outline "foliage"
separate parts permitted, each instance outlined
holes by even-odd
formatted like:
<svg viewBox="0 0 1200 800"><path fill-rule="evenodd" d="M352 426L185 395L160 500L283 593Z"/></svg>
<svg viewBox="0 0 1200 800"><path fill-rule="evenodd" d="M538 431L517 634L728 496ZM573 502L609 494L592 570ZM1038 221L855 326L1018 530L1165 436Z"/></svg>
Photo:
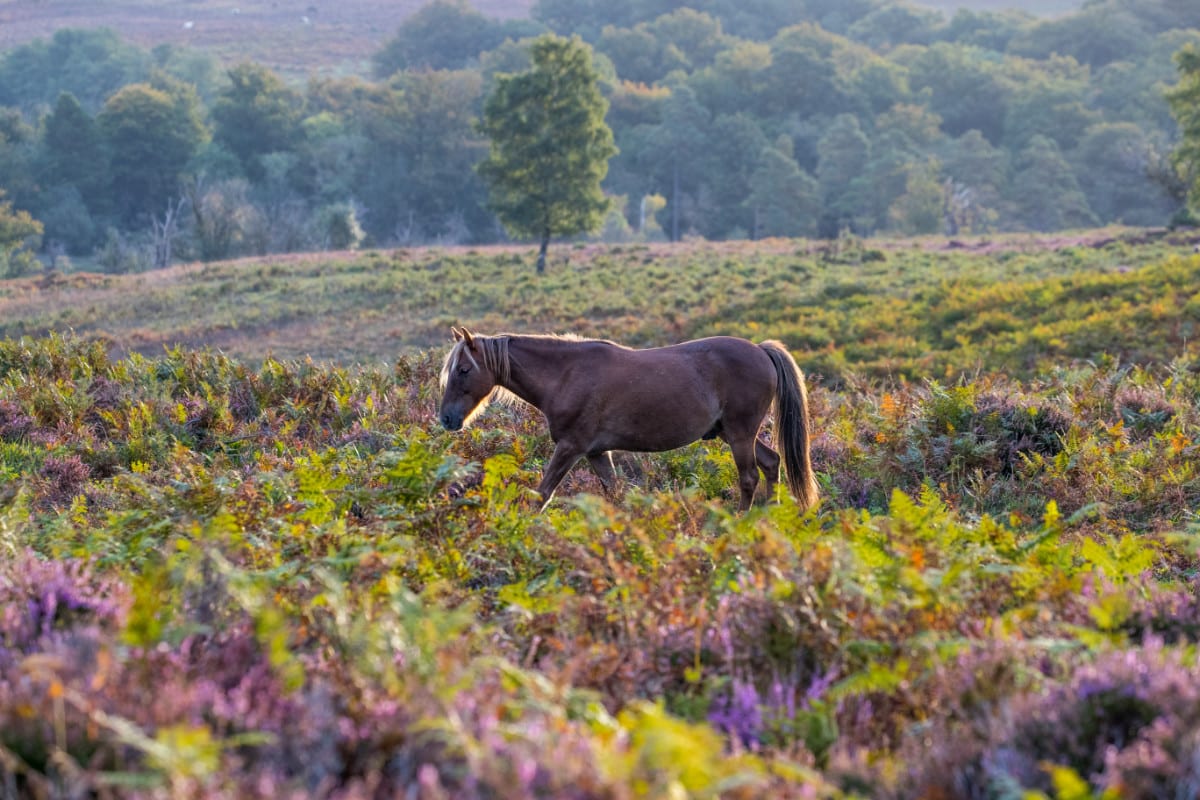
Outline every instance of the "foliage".
<svg viewBox="0 0 1200 800"><path fill-rule="evenodd" d="M36 220L26 211L14 209L11 201L3 200L4 192L0 188L0 277L16 277L30 271L36 262L32 252L36 250L36 243L43 231L43 224Z"/></svg>
<svg viewBox="0 0 1200 800"><path fill-rule="evenodd" d="M541 418L528 407L495 408L460 436L435 427L440 351L419 351L348 368L265 356L252 364L209 349L173 347L153 356L112 357L106 342L61 335L0 341L0 774L27 795L51 795L62 782L98 793L119 785L136 794L287 792L352 797L359 787L404 784L427 797L691 796L870 797L991 796L998 791L1167 794L1196 781L1196 524L1200 381L1189 348L1158 334L1187 319L1196 262L1119 238L1106 247L984 256L867 249L849 238L815 262L786 250L697 248L657 265L644 245L576 251L573 273L614 282L624 313L610 318L544 286L507 253L459 257L438 249L389 261L370 251L337 268L360 280L370 271L409 281L391 291L415 304L481 271L534 315L595 313L596 332L669 335L627 326L632 294L655 294L642 325L662 325L669 308L678 338L720 324L787 340L808 369L822 507L801 515L784 493L734 517L728 452L717 443L618 459L627 491L607 500L587 470L572 472L551 509L538 516L529 490L552 448ZM331 272L328 260L300 266L233 264L245 283L295 284ZM850 326L837 376L816 374L830 354L798 344L843 315ZM737 316L714 297L675 307L667 284L694 288L705 277L763 314ZM1011 336L1036 332L1053 356L1012 362ZM1141 337L1121 358L1072 359L1070 350ZM872 289L875 270L912 289L908 307ZM807 304L778 278L803 268L820 288ZM926 346L970 368L930 380ZM1143 269L1108 270L1107 247ZM877 371L906 361L925 381ZM599 308L602 284L585 282L579 296ZM211 280L235 280L214 263ZM934 289L917 279L940 269Z"/></svg>
<svg viewBox="0 0 1200 800"><path fill-rule="evenodd" d="M214 142L224 147L237 158L246 177L260 183L267 173L260 157L271 153L295 150L301 135L302 100L271 71L260 65L245 63L231 68L227 74L228 84L219 94L212 108Z"/></svg>
<svg viewBox="0 0 1200 800"><path fill-rule="evenodd" d="M530 46L533 67L525 73L499 77L485 105L481 128L491 142L490 156L477 168L489 185L490 204L512 236L537 238L541 243L537 272L544 273L549 238L597 230L610 203L599 188L615 150L611 129L603 122L607 106L597 86L598 77L592 65L590 49L579 40L544 35Z"/></svg>
<svg viewBox="0 0 1200 800"><path fill-rule="evenodd" d="M110 97L96 119L110 155L111 189L119 215L125 222L144 221L162 210L178 194L180 178L188 162L197 152L207 134L199 113L198 100L192 88L165 80L159 87L147 83L127 85Z"/></svg>
<svg viewBox="0 0 1200 800"><path fill-rule="evenodd" d="M543 33L545 29L532 21L522 20L502 21L485 16L464 0L434 0L407 17L393 36L372 57L373 72L377 78L386 79L401 71L454 70L466 68L477 62L480 54L497 48L507 39L518 40Z"/></svg>
<svg viewBox="0 0 1200 800"><path fill-rule="evenodd" d="M65 28L55 32L49 41L39 39L29 44L6 51L0 61L0 105L34 109L40 103L51 104L60 93L68 93L80 99L85 107L95 114L109 96L125 86L148 78L149 54L123 41L116 31L105 28L93 30Z"/></svg>
<svg viewBox="0 0 1200 800"><path fill-rule="evenodd" d="M1172 109L1181 130L1182 138L1172 156L1175 164L1187 177L1187 189L1190 202L1194 206L1200 203L1200 52L1193 46L1180 51L1176 57L1181 79L1179 85L1167 95Z"/></svg>
<svg viewBox="0 0 1200 800"><path fill-rule="evenodd" d="M494 19L463 3L438 1L416 10L373 55L374 81L354 76L372 47L345 35L331 50L354 49L345 62L305 77L294 59L310 60L321 47L294 48L292 34L276 33L224 49L237 55L221 70L211 57L170 44L142 52L108 31L61 30L52 39L14 47L0 61L0 140L0 166L10 198L46 225L44 249L56 264L65 250L84 269L112 226L125 241L158 238L182 186L246 179L242 235L204 257L302 250L322 243L321 209L346 202L358 209L366 245L495 242L504 235L477 169L488 147L479 134L484 98L493 94L499 76L528 71L532 38L548 28L580 37L594 49L593 66L617 147L592 198L661 196L669 201L661 225L669 239L812 235L1045 231L1113 223L1152 225L1187 223L1186 196L1194 179L1185 120L1173 118L1168 97L1187 105L1188 80L1170 56L1200 43L1195 15L1179 4L1108 0L1048 20L1025 14L962 11L951 18L877 1L710 0L693 9L639 1L546 0L533 7L533 19ZM151 107L132 113L146 128L97 125L97 114L125 89L148 85L171 96L178 117L169 126L143 119ZM206 249L206 222L179 213L176 254L185 259ZM597 215L609 241L630 237L640 208L633 202ZM266 18L210 25L219 9L197 8L196 41L230 28L251 30ZM305 42L325 41L325 23L308 19ZM254 63L245 58L275 48L284 39L289 53ZM1173 162L1168 151L1184 135Z"/></svg>
<svg viewBox="0 0 1200 800"><path fill-rule="evenodd" d="M1024 380L1053 369L1065 358L1139 364L1194 358L1197 266L1188 234L1110 228L1083 236L1037 238L998 235L906 241L863 240L849 235L827 245L780 239L735 245L667 244L580 245L563 254L564 269L539 281L510 248L366 250L357 256L324 253L213 264L165 272L148 287L139 276L74 275L1 285L0 337L48 333L68 326L81 334L109 341L118 351L154 355L177 342L211 342L255 364L266 357L311 357L347 364L367 358L381 360L443 344L449 325L533 333L568 331L647 347L714 333L784 339L805 369L838 386L856 374L874 379L955 380L989 367ZM141 241L113 236L102 263L112 272L142 271L148 264Z"/></svg>

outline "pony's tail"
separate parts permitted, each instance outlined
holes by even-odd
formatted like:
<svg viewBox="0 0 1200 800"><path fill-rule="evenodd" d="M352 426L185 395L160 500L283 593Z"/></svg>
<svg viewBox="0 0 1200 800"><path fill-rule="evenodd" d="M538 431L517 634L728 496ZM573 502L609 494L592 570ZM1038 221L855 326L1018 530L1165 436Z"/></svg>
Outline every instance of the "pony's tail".
<svg viewBox="0 0 1200 800"><path fill-rule="evenodd" d="M816 504L818 496L817 485L810 458L810 425L807 396L804 376L793 358L781 342L770 340L759 344L773 362L777 375L776 410L776 435L786 468L786 479L791 492L803 509L807 510Z"/></svg>

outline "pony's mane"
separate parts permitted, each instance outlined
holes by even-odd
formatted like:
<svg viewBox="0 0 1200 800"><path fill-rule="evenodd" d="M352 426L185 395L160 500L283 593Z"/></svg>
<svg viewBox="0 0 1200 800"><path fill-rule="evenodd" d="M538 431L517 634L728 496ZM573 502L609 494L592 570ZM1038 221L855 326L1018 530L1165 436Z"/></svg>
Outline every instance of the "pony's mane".
<svg viewBox="0 0 1200 800"><path fill-rule="evenodd" d="M583 337L573 333L557 334L515 334L504 333L489 336L474 334L472 339L481 355L482 365L492 373L497 383L487 401L512 406L525 402L500 384L507 384L511 378L512 366L509 345L513 338L541 341L555 341L579 343L590 342L602 342L619 347L623 346L608 340ZM459 339L446 356L440 374L440 387L444 391L452 372L458 368L460 360L465 357L476 366L480 365L464 339ZM487 403L479 405L481 410Z"/></svg>
<svg viewBox="0 0 1200 800"><path fill-rule="evenodd" d="M492 336L474 335L473 340L480 354L483 365L493 376L496 383L487 401L511 406L520 402L519 398L500 384L507 384L511 377L511 360L509 352L510 337L506 335ZM479 363L465 341L460 339L446 356L440 375L440 385L443 391L448 383L450 375L458 368L460 361L464 357L477 367Z"/></svg>

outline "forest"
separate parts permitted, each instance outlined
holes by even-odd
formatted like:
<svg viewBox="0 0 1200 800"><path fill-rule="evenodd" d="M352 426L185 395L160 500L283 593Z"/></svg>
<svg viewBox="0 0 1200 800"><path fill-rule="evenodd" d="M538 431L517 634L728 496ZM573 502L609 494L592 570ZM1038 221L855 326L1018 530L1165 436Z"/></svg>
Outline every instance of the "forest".
<svg viewBox="0 0 1200 800"><path fill-rule="evenodd" d="M603 186L614 207L596 237L608 242L805 236L1046 231L1120 223L1145 226L1184 221L1189 180L1169 160L1180 135L1164 93L1179 80L1174 54L1200 39L1200 10L1188 3L1104 0L1052 19L1017 11L941 11L882 0L710 2L539 0L521 20L488 18L461 0L437 0L408 17L372 58L370 75L279 74L258 63L221 64L203 52L166 44L148 50L126 43L112 30L65 29L0 55L0 185L10 214L27 214L28 243L46 263L65 271L75 261L97 271L128 272L184 261L292 251L433 243L485 243L505 240L476 167L488 151L478 120L497 75L526 69L530 38L548 31L582 37L593 49L617 149ZM37 268L32 258L5 258L8 275Z"/></svg>

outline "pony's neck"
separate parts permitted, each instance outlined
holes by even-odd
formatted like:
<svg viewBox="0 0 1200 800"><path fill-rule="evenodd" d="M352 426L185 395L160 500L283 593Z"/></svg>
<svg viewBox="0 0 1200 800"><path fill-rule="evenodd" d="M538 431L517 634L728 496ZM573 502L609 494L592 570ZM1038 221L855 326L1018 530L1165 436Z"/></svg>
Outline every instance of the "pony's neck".
<svg viewBox="0 0 1200 800"><path fill-rule="evenodd" d="M510 336L509 346L510 362L510 378L502 387L531 405L544 411L544 403L562 371L561 355L576 342L570 340L547 337Z"/></svg>

